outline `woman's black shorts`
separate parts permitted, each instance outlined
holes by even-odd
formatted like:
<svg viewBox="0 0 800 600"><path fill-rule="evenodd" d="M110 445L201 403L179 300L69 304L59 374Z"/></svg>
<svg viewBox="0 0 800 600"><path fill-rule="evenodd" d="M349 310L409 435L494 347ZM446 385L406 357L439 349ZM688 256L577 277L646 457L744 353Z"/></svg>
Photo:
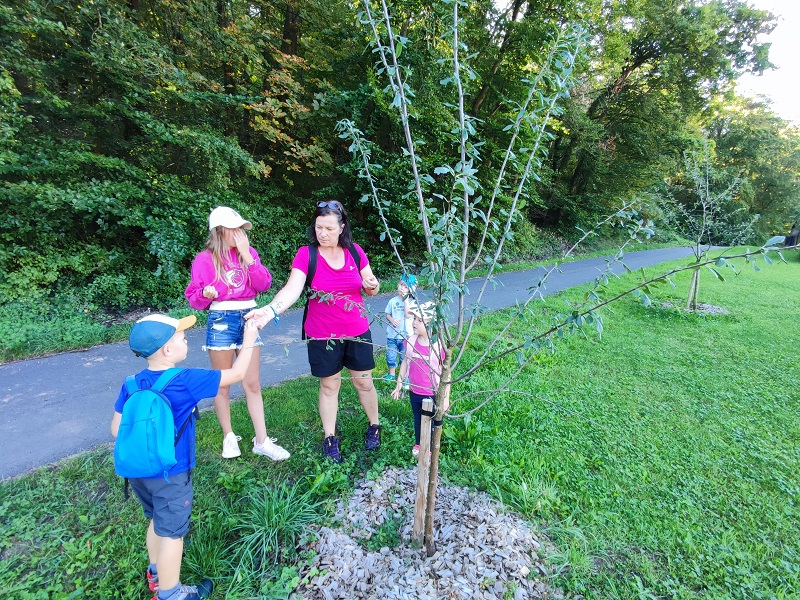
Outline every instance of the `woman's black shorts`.
<svg viewBox="0 0 800 600"><path fill-rule="evenodd" d="M368 371L374 369L375 363L370 329L355 338L323 340L313 339L307 342L309 366L314 377L327 377L337 374L344 368L354 371Z"/></svg>

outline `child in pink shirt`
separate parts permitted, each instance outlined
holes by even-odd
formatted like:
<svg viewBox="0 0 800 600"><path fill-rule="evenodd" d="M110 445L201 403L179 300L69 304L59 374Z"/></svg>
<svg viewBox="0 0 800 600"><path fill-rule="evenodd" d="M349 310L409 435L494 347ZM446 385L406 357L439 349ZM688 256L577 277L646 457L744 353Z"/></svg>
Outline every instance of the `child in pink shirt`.
<svg viewBox="0 0 800 600"><path fill-rule="evenodd" d="M391 394L393 398L399 399L402 390L404 377L409 379L409 398L414 418L415 443L412 449L412 455L416 457L419 453L422 403L426 399L435 399L441 374L444 351L440 343L431 341L429 327L434 315L434 306L431 301L420 305L412 302L410 308L413 318L413 333L406 342L405 354L399 369L396 386Z"/></svg>

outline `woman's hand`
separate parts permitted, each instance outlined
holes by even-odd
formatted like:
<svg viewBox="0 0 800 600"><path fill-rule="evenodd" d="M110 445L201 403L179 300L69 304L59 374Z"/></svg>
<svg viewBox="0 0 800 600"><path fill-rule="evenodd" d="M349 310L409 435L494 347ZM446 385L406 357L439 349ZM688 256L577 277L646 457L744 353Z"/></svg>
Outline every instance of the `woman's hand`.
<svg viewBox="0 0 800 600"><path fill-rule="evenodd" d="M267 306L249 311L244 318L248 320L248 324L253 323L258 329L262 329L272 319L275 314L274 310L268 305Z"/></svg>
<svg viewBox="0 0 800 600"><path fill-rule="evenodd" d="M396 386L393 391L392 389L391 395L395 400L399 400L402 389L402 379L398 376Z"/></svg>
<svg viewBox="0 0 800 600"><path fill-rule="evenodd" d="M362 282L362 286L365 292L368 296L372 296L376 295L379 291L380 283L378 279L373 275L368 276L363 278Z"/></svg>
<svg viewBox="0 0 800 600"><path fill-rule="evenodd" d="M213 285L208 285L203 288L203 297L210 299L214 299L218 297L218 293L216 289Z"/></svg>

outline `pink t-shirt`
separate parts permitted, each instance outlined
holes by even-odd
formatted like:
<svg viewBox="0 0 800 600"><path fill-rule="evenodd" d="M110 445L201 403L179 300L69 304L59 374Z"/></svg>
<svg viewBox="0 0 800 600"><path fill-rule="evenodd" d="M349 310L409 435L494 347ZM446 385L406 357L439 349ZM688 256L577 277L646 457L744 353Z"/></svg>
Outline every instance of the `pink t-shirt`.
<svg viewBox="0 0 800 600"><path fill-rule="evenodd" d="M322 339L360 336L370 328L361 291L363 283L359 270L349 250L343 249L345 260L343 267L339 269L333 269L320 253L318 257L317 264L311 287L317 294L309 300L307 317L305 325L305 333L310 338ZM308 274L309 252L308 245L298 249L291 267ZM353 244L361 259L361 269L365 268L369 263L365 253L359 245Z"/></svg>
<svg viewBox="0 0 800 600"><path fill-rule="evenodd" d="M438 356L431 356L431 346L420 344L417 334L406 340L406 351L409 362L409 371L408 375L411 391L422 396L433 396L436 392L441 374L441 367L444 356L443 350L439 344L433 345L440 351Z"/></svg>
<svg viewBox="0 0 800 600"><path fill-rule="evenodd" d="M214 266L211 253L207 250L198 254L193 262L191 270L191 280L185 291L185 295L191 307L197 310L207 310L212 302L239 300L253 300L257 294L270 288L272 280L270 272L262 264L259 256L254 248L250 247L250 255L256 261L246 269L239 263L237 249L231 248L225 264L225 281L218 279ZM213 285L218 294L217 298L210 299L203 296L203 288L208 285Z"/></svg>

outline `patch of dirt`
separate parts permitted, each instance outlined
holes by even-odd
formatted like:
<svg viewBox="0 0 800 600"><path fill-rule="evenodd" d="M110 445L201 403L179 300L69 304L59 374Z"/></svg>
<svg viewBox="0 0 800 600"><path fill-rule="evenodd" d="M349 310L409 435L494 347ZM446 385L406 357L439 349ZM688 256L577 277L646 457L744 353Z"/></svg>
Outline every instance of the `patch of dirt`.
<svg viewBox="0 0 800 600"><path fill-rule="evenodd" d="M675 310L692 313L707 314L730 314L730 311L725 308L720 306L702 303L697 303L697 311L687 309L683 306L677 305L667 301L661 304L662 308Z"/></svg>

